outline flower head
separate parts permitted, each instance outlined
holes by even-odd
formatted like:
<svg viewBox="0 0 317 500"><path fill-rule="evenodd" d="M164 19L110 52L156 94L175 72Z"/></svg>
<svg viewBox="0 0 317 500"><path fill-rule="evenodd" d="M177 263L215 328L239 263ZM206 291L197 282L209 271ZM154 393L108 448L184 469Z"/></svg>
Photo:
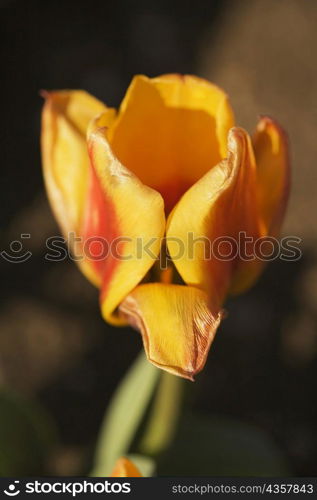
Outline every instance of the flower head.
<svg viewBox="0 0 317 500"><path fill-rule="evenodd" d="M128 323L140 330L148 359L158 367L190 379L203 368L211 344L221 319L223 302L229 293L240 293L253 284L263 268L263 262L255 256L254 247L259 238L278 234L284 216L289 190L289 170L287 141L281 128L272 118L262 117L252 138L241 128L235 127L233 113L226 94L213 84L193 76L166 75L153 79L135 76L117 113L84 91L63 91L47 93L43 113L42 146L45 183L54 213L73 252L80 256L78 263L85 276L100 288L100 303L103 316L108 322L119 325ZM253 259L244 259L238 252L225 260L213 251L205 255L214 241L226 245L239 242L241 232L251 241L250 248ZM170 255L167 266L162 264L162 256Z"/></svg>

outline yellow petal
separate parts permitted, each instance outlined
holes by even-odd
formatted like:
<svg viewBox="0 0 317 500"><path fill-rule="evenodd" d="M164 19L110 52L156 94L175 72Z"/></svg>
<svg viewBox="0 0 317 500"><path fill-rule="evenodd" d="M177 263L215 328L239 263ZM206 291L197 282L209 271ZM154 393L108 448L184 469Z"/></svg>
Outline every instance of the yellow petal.
<svg viewBox="0 0 317 500"><path fill-rule="evenodd" d="M77 237L82 235L80 233L87 191L89 163L86 140L87 127L91 119L106 109L105 105L84 91L56 91L43 93L46 99L42 115L42 131L41 138L43 171L46 188L52 209L66 239L68 239L69 233L73 233ZM98 279L84 261L77 262L87 276L95 283ZM115 111L109 108L106 113L108 118L108 125L114 119ZM81 250L79 244L71 248L77 255Z"/></svg>
<svg viewBox="0 0 317 500"><path fill-rule="evenodd" d="M48 194L57 219L65 234L70 231L78 231L81 219L87 183L88 165L88 158L86 142L86 133L88 125L91 119L105 110L105 105L84 91L57 91L44 94L46 98L42 116L42 149L44 177Z"/></svg>
<svg viewBox="0 0 317 500"><path fill-rule="evenodd" d="M228 139L228 157L213 168L190 189L186 192L169 217L167 225L167 243L170 254L179 273L187 284L199 286L208 292L212 304L219 307L222 303L231 286L231 282L237 277L238 286L247 287L258 273L259 262L253 261L243 262L234 250L238 250L239 232L243 231L255 241L261 235L261 227L257 211L256 188L256 168L251 143L248 135L243 129L235 128L230 131Z"/></svg>
<svg viewBox="0 0 317 500"><path fill-rule="evenodd" d="M161 241L165 231L165 224L164 203L160 194L145 185L116 159L110 148L107 138L107 128L98 128L101 118L95 122L96 127L89 134L88 146L91 163L89 197L86 208L85 221L83 232L86 241L97 235L109 243L110 249L107 259L95 260L90 261L102 279L101 301L102 313L106 320L115 323L122 323L122 319L118 318L115 310L123 299L144 277L158 256L160 251Z"/></svg>
<svg viewBox="0 0 317 500"><path fill-rule="evenodd" d="M207 306L207 297L203 292L193 287L178 285L170 285L158 283L151 283L138 286L127 296L120 306L120 311L128 320L131 325L139 330L142 336L145 350L149 361L156 366L176 375L192 380L195 374L203 369L212 342L221 319L222 313L218 310L212 312Z"/></svg>
<svg viewBox="0 0 317 500"><path fill-rule="evenodd" d="M290 167L287 136L285 132L276 121L268 117L262 117L259 122L255 133L252 140L254 149L257 166L257 176L259 208L266 229L266 233L273 236L278 235L284 217L289 194L290 184Z"/></svg>
<svg viewBox="0 0 317 500"><path fill-rule="evenodd" d="M142 475L138 469L133 463L133 462L128 459L124 457L120 457L117 461L113 470L111 474L111 477L142 477Z"/></svg>
<svg viewBox="0 0 317 500"><path fill-rule="evenodd" d="M109 132L109 139L114 153L122 163L137 175L143 182L159 191L163 195L168 212L189 186L203 175L225 155L227 131L233 126L233 114L226 95L221 89L203 79L191 76L171 75L165 75L151 79L144 76L135 76L122 103L117 120Z"/></svg>

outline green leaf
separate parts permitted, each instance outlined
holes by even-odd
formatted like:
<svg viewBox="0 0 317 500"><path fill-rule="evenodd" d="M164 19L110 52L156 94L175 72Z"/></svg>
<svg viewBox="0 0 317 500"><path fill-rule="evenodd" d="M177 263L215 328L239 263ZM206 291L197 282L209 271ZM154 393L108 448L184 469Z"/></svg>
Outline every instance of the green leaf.
<svg viewBox="0 0 317 500"><path fill-rule="evenodd" d="M147 408L156 385L161 371L147 361L143 351L142 351L122 381L114 396L106 413L97 445L94 468L90 476L106 476L110 474L117 459L121 456L127 454L136 432Z"/></svg>
<svg viewBox="0 0 317 500"><path fill-rule="evenodd" d="M226 476L286 476L290 474L283 455L270 436L264 431L256 427L231 418L217 416L209 418L200 416L186 415L179 426L179 432L172 446L158 464L158 475Z"/></svg>
<svg viewBox="0 0 317 500"><path fill-rule="evenodd" d="M0 394L0 476L39 475L45 473L45 463L51 450L57 439L57 433L51 419L39 405L32 401L27 400L15 394L5 392Z"/></svg>

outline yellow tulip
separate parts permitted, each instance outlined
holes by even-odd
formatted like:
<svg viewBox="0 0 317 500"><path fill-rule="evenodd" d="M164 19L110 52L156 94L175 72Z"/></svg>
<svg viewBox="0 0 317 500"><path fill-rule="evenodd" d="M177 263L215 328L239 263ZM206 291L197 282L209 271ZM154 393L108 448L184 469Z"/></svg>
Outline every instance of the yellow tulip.
<svg viewBox="0 0 317 500"><path fill-rule="evenodd" d="M128 459L124 457L120 457L117 461L111 474L111 477L142 477L142 475L138 469L133 463L133 462Z"/></svg>
<svg viewBox="0 0 317 500"><path fill-rule="evenodd" d="M166 75L152 79L137 75L133 80L118 112L83 91L62 91L47 93L43 111L42 150L45 183L54 213L74 254L79 257L78 264L82 271L100 290L100 301L103 318L115 325L129 324L140 330L148 359L155 365L177 375L190 379L203 368L210 347L221 319L223 303L229 293L240 293L252 285L264 266L260 258L244 259L237 255L230 259L220 259L213 253L206 258L206 247L196 239L211 242L223 237L238 243L241 231L254 242L260 238L278 234L285 211L289 188L288 148L285 133L272 118L262 117L252 138L241 128L235 127L233 113L226 94L213 84L193 76ZM166 270L158 261L168 252L172 260ZM188 245L190 235L195 244Z"/></svg>

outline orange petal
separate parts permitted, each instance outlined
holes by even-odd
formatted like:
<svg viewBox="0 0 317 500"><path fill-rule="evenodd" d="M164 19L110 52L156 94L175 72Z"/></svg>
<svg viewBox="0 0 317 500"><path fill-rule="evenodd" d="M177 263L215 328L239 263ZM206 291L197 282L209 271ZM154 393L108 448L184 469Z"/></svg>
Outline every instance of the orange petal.
<svg viewBox="0 0 317 500"><path fill-rule="evenodd" d="M117 461L113 470L111 474L111 477L142 477L142 475L138 469L133 463L133 462L128 459L124 457L120 457Z"/></svg>
<svg viewBox="0 0 317 500"><path fill-rule="evenodd" d="M232 279L240 287L247 287L259 272L260 263L254 260L245 262L240 259L238 250L239 232L243 232L254 241L261 235L261 227L257 211L256 188L256 168L251 143L248 135L242 128L232 128L229 134L228 141L228 157L212 169L191 188L186 192L169 217L167 225L167 243L170 254L179 273L187 283L202 287L209 294L211 303L217 307L221 305L231 285Z"/></svg>
<svg viewBox="0 0 317 500"><path fill-rule="evenodd" d="M279 234L281 225L284 217L290 189L290 167L287 136L285 132L276 121L268 117L263 116L260 120L252 140L254 149L257 166L257 177L258 189L259 209L263 219L267 234L275 236Z"/></svg>
<svg viewBox="0 0 317 500"><path fill-rule="evenodd" d="M156 366L176 375L192 380L195 374L203 369L212 342L221 319L222 314L219 310L212 312L207 306L207 298L205 293L193 287L178 285L170 285L158 283L151 283L138 286L125 298L120 307L120 312L128 319L129 323L140 331L142 336L145 350L149 361Z"/></svg>
<svg viewBox="0 0 317 500"><path fill-rule="evenodd" d="M108 118L108 125L114 119L115 111L109 108L89 94L83 91L57 91L42 93L46 99L42 116L42 133L41 138L43 171L46 188L52 209L66 239L68 239L69 233L73 233L77 237L81 235L80 231L87 192L89 161L86 140L87 127L91 119L107 109L106 113ZM78 262L83 271L92 281L96 282L97 278L83 260ZM81 252L80 245L75 246L70 242L75 253Z"/></svg>
<svg viewBox="0 0 317 500"><path fill-rule="evenodd" d="M144 76L135 76L122 103L117 120L109 132L109 140L115 154L122 163L137 175L143 182L159 191L163 195L168 212L187 188L203 175L225 155L227 131L233 126L233 113L225 93L219 88L205 80L193 76L165 75L151 79Z"/></svg>
<svg viewBox="0 0 317 500"><path fill-rule="evenodd" d="M57 219L66 235L69 231L78 231L84 203L88 171L88 158L86 142L86 134L88 125L91 119L106 109L102 103L84 91L57 91L44 94L46 101L43 108L42 121L42 149L44 177L48 194Z"/></svg>
<svg viewBox="0 0 317 500"><path fill-rule="evenodd" d="M85 222L82 232L86 241L93 237L103 238L109 249L107 258L96 259L92 258L91 262L102 281L101 299L102 313L106 320L116 323L122 323L122 319L117 317L115 310L123 299L144 277L158 256L160 251L161 241L165 231L164 203L160 194L145 185L118 161L111 151L107 138L107 128L97 128L103 118L99 118L90 132L88 143L91 162L89 196L86 208ZM99 250L94 253L93 244L90 248L93 257L98 254ZM96 240L96 247L100 246Z"/></svg>

